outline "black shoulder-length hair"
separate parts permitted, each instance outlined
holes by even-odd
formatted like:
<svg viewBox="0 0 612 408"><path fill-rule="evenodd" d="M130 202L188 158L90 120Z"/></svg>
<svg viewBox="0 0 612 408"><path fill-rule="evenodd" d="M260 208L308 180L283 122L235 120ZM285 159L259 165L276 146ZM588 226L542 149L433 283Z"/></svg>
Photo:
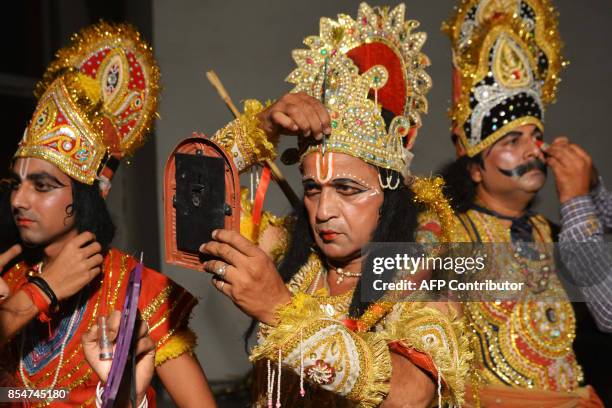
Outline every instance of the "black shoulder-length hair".
<svg viewBox="0 0 612 408"><path fill-rule="evenodd" d="M481 152L473 157L462 156L453 161L446 164L436 172L444 179L445 183L443 190L444 195L449 201L451 206L456 213L462 213L467 211L473 204L476 197L476 193L477 183L472 180L470 173L470 168L475 165L484 168L484 163ZM453 134L453 142L457 142L457 136Z"/></svg>
<svg viewBox="0 0 612 408"><path fill-rule="evenodd" d="M66 217L74 217L75 223L75 228L79 233L87 231L94 233L104 252L107 251L115 235L116 228L104 199L101 195L97 181L91 186L71 179L73 203L65 208ZM12 214L10 199L12 190L10 182L3 182L0 186L0 252L21 241Z"/></svg>

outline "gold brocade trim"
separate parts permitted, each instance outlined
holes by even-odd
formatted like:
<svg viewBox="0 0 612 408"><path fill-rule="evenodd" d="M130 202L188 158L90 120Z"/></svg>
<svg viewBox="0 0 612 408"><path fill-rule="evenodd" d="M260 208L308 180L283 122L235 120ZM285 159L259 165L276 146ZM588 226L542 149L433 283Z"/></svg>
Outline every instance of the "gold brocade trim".
<svg viewBox="0 0 612 408"><path fill-rule="evenodd" d="M276 156L276 146L278 143L278 138L270 140L264 131L259 127L260 123L257 115L263 111L266 107L260 102L253 99L249 99L244 102L244 112L240 117L240 122L245 135L247 135L245 141L249 141L250 149L254 153L257 164L266 159L274 160Z"/></svg>
<svg viewBox="0 0 612 408"><path fill-rule="evenodd" d="M244 103L244 113L221 129L216 132L212 139L223 147L229 155L232 152L234 147L238 150L240 156L242 156L243 163L236 163L237 167L240 171L244 171L254 165L262 162L267 159L273 160L276 156L276 146L279 139L269 140L265 132L259 126L259 120L256 116L266 108L258 100L246 100ZM234 157L234 162L241 158Z"/></svg>
<svg viewBox="0 0 612 408"><path fill-rule="evenodd" d="M245 137L245 136L241 134L240 127L238 121L240 119L235 119L220 129L212 136L211 140L217 143L225 150L227 154L231 156L239 172L241 172L248 168L248 167L244 160L249 160L249 166L252 165L251 158L245 156L245 152L238 147L242 144L241 139Z"/></svg>
<svg viewBox="0 0 612 408"><path fill-rule="evenodd" d="M81 30L72 36L70 44L57 52L55 60L49 65L41 80L36 86L35 94L39 97L57 77L68 71L82 70L84 65L89 62L94 54L110 51L102 62L108 64L113 55L121 57L124 62L129 52L140 68L140 77L132 77L126 64L118 64L124 69L120 78L123 78L121 94L104 101L104 113L114 122L119 124L124 117L114 115L124 113L119 106L131 102L126 96L130 91L128 83L132 81L144 81L145 87L144 91L140 98L141 105L137 114L138 119L125 135L121 135L120 149L123 156L129 156L145 142L145 137L151 130L156 116L158 101L160 72L151 47L142 38L139 32L130 24L109 23L101 21ZM99 66L98 73L104 72L104 66ZM106 84L98 83L98 89Z"/></svg>
<svg viewBox="0 0 612 408"><path fill-rule="evenodd" d="M249 191L245 188L241 188L241 202L240 233L255 244L259 244L268 227L275 227L280 230L279 235L275 240L274 246L269 250L269 254L274 261L278 263L282 256L287 250L289 242L289 234L287 230L287 225L291 222L290 217L278 217L267 211L262 212L260 223L256 229L252 221L252 209L253 205L249 199Z"/></svg>
<svg viewBox="0 0 612 408"><path fill-rule="evenodd" d="M360 336L365 340L367 351L359 353L360 361L362 369L358 382L347 398L353 401L358 401L360 407L368 408L373 407L378 407L387 396L390 390L390 382L392 371L391 355L388 346L387 340L381 335L374 333L365 333Z"/></svg>
<svg viewBox="0 0 612 408"><path fill-rule="evenodd" d="M286 285L290 292L294 294L298 292L298 291L307 292L316 275L323 266L319 256L313 252L309 257L307 261L290 280Z"/></svg>
<svg viewBox="0 0 612 408"><path fill-rule="evenodd" d="M164 313L160 319L154 324L149 328L149 332L152 332L166 321L168 317L186 296L191 296L186 292L182 292L179 297ZM186 306L181 313L182 317L186 310L191 310ZM189 304L193 304L196 302L193 298Z"/></svg>
<svg viewBox="0 0 612 408"><path fill-rule="evenodd" d="M188 305L183 308L181 312L177 318L178 323L172 328L162 337L156 343L158 347L164 344L164 342L178 330L179 330L184 326L180 323L184 320L186 321L189 319L185 319L191 312L194 305L197 304L197 299L193 298Z"/></svg>
<svg viewBox="0 0 612 408"><path fill-rule="evenodd" d="M307 263L302 266L287 285L288 289L294 294L301 292L307 293L320 270L321 272L321 278L325 279L327 275L327 271L324 267L319 255L314 251L309 257ZM322 304L333 306L336 312L336 316L348 314L351 299L354 292L354 288L343 293L336 295L330 295L324 286L311 296Z"/></svg>
<svg viewBox="0 0 612 408"><path fill-rule="evenodd" d="M158 367L168 360L173 359L187 352L191 353L197 345L197 337L193 331L189 329L185 329L175 334L170 336L168 340L156 350L155 361L155 367Z"/></svg>
<svg viewBox="0 0 612 408"><path fill-rule="evenodd" d="M495 143L512 130L525 125L534 125L543 132L544 128L544 124L538 118L531 116L524 116L511 121L494 132L490 134L483 140L479 143L473 146L470 145L465 136L465 134L461 129L459 132L459 136L461 143L466 150L466 152L469 157L473 157Z"/></svg>
<svg viewBox="0 0 612 408"><path fill-rule="evenodd" d="M370 330L373 326L386 316L394 307L395 303L390 301L377 301L369 306L368 308L362 315L358 320L357 325L357 331L362 332L366 332Z"/></svg>
<svg viewBox="0 0 612 408"><path fill-rule="evenodd" d="M386 341L381 337L372 334L358 335L349 330L339 321L328 317L323 312L318 301L313 297L300 292L294 294L290 303L280 308L277 312L279 324L275 327L270 327L269 332L263 343L253 349L249 358L253 362L263 359L275 360L280 348L283 360L296 349L302 340L315 336L324 329L333 326L351 336L359 356L360 370L355 383L348 393L346 397L358 403L363 407L374 407L380 404L389 391L389 382L391 374L391 365L390 356Z"/></svg>
<svg viewBox="0 0 612 408"><path fill-rule="evenodd" d="M412 183L411 187L415 195L414 202L425 204L436 216L441 226L442 235L440 237L441 242L453 242L454 220L454 212L443 192L444 181L441 177L427 178L415 177Z"/></svg>
<svg viewBox="0 0 612 408"><path fill-rule="evenodd" d="M321 323L322 327L337 323L329 318L325 323L316 321L327 318L321 310L319 303L310 296L299 292L293 295L290 303L281 307L276 311L277 321L279 322L277 326L269 328L269 333L263 344L254 347L250 355L249 359L253 362L263 358L267 358L274 359L279 348L283 349L285 354L290 352L299 341L299 332L305 329L312 331L311 325L317 323Z"/></svg>
<svg viewBox="0 0 612 408"><path fill-rule="evenodd" d="M110 306L109 310L114 310L115 305L118 297L118 292L123 282L124 277L127 272L127 264L129 256L125 254L121 255L121 259L120 272L119 277L114 289L113 295L110 302Z"/></svg>
<svg viewBox="0 0 612 408"><path fill-rule="evenodd" d="M320 271L324 268L319 255L315 251L310 255L306 264L298 271L287 285L288 289L294 294L300 292L307 293L317 275L321 272L321 277L325 278L327 274L326 270ZM355 289L349 290L341 294L332 296L328 293L327 289L323 287L311 295L324 306L329 305L333 307L334 312L334 317L339 318L348 315L349 307ZM383 299L371 304L363 314L357 320L356 332L367 332L391 310L396 302L386 301L384 296Z"/></svg>
<svg viewBox="0 0 612 408"><path fill-rule="evenodd" d="M173 289L173 286L165 286L162 290L141 312L142 319L148 322L151 317L158 311L161 306L168 298Z"/></svg>
<svg viewBox="0 0 612 408"><path fill-rule="evenodd" d="M422 303L410 302L400 306L399 314L395 316L392 322L385 325L385 329L380 334L390 341L399 341L406 346L428 354L431 358L448 389L444 398L461 407L464 400L465 382L469 374L473 354L470 350L470 338L467 333L465 320L458 317L457 312L449 305L448 314Z"/></svg>
<svg viewBox="0 0 612 408"><path fill-rule="evenodd" d="M548 304L537 301L538 295L527 294L525 298L508 309L504 304L470 302L463 306L464 312L475 338L480 341L474 343L475 360L479 362L478 370L483 381L490 384L504 384L518 387L557 390L573 390L583 378L581 367L576 361L571 347L575 332L575 317L570 303L561 300ZM509 228L496 217L473 210L469 211L462 215L466 218L466 225L473 225L483 242L507 243L511 241ZM533 226L533 235L535 243L552 243L550 225L542 215L536 215L529 218ZM554 272L554 263L550 267L552 272L547 278L547 290L541 296L559 299L563 297L563 289ZM499 262L508 262L505 268L500 268L500 279L516 278L515 274L523 267L511 257L507 261L495 254ZM551 262L552 254L541 261L531 261L525 265L534 274L541 270L541 266ZM557 316L555 323L547 321L548 308ZM519 339L523 349L518 348L517 339ZM553 363L541 364L542 359ZM560 333L551 335L557 328Z"/></svg>

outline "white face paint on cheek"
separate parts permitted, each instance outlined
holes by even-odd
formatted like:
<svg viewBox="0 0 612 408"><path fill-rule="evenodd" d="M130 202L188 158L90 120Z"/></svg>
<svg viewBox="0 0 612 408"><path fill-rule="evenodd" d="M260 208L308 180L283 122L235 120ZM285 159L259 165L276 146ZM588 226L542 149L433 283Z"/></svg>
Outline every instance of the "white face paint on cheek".
<svg viewBox="0 0 612 408"><path fill-rule="evenodd" d="M498 153L495 159L495 166L502 169L507 170L511 170L521 164L520 158L515 154L511 152L507 151L502 151Z"/></svg>
<svg viewBox="0 0 612 408"><path fill-rule="evenodd" d="M331 175L330 179L345 178L357 181L360 184L368 189L366 196L373 196L383 193L379 185L373 185L367 182L361 178L352 174L348 173L337 173ZM310 174L304 174L303 180L309 179L313 179L322 184L325 184L318 178L320 177Z"/></svg>

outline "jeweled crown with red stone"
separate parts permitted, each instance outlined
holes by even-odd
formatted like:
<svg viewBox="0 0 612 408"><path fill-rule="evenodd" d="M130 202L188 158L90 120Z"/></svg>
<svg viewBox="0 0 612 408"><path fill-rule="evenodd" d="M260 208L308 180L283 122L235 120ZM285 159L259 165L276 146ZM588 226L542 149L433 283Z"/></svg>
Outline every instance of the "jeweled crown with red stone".
<svg viewBox="0 0 612 408"><path fill-rule="evenodd" d="M410 151L421 123L420 114L427 112L426 94L431 86L431 78L424 72L430 60L420 51L427 37L424 32L413 32L420 24L414 20L404 21L405 7L403 3L393 9L374 7L361 3L356 21L343 13L335 20L323 17L320 21L320 35L307 37L304 42L310 48L294 50L292 55L298 67L288 76L287 81L296 85L292 92L304 92L322 101L331 115L332 133L326 143L326 149L355 156L373 165L407 174L412 155ZM388 131L382 112L384 108L393 118L388 125ZM306 151L319 149L320 145L310 145Z"/></svg>

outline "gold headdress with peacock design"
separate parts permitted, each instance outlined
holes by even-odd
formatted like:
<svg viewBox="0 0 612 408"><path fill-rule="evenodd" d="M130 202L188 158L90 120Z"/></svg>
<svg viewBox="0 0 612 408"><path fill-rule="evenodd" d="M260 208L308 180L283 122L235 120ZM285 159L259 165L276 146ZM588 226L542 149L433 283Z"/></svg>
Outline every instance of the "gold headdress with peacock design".
<svg viewBox="0 0 612 408"><path fill-rule="evenodd" d="M35 89L39 102L16 153L15 157L37 157L51 162L77 181L92 185L96 179L110 181L119 159L131 154L144 143L146 133L150 130L156 113L159 76L159 71L150 47L141 38L139 33L130 25L99 22L75 34L69 46L60 50Z"/></svg>
<svg viewBox="0 0 612 408"><path fill-rule="evenodd" d="M549 0L462 0L452 18L443 25L443 30L450 36L453 48L454 82L451 115L453 122L453 132L458 136L459 150L472 157L494 143L514 127L532 124L543 130L545 105L554 102L561 68L565 65L560 53L562 45L557 25L557 13Z"/></svg>

